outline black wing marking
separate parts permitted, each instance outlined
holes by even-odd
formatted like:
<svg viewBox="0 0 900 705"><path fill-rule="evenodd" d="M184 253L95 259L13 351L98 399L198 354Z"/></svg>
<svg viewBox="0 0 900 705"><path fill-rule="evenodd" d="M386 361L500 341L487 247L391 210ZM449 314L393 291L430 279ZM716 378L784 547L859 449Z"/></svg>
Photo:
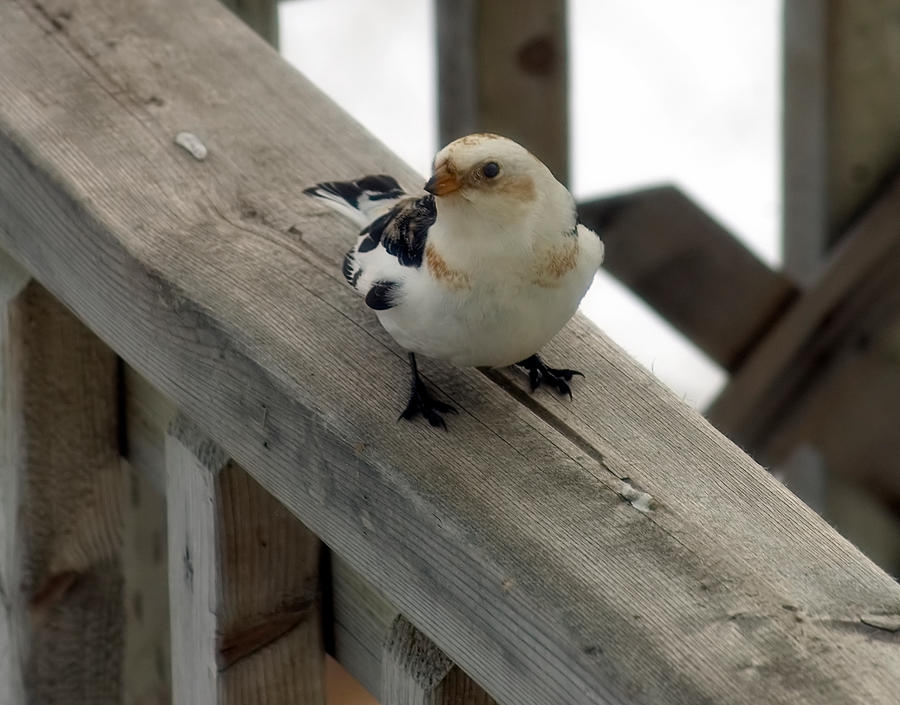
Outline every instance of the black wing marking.
<svg viewBox="0 0 900 705"><path fill-rule="evenodd" d="M436 219L436 210L434 196L428 195L420 198L413 198L402 201L385 214L375 220L361 232L364 236L357 246L357 252L364 253L370 251L381 244L389 254L396 257L402 266L421 267L428 231Z"/></svg>
<svg viewBox="0 0 900 705"><path fill-rule="evenodd" d="M405 193L396 180L392 177L388 175L371 175L363 177L354 183L368 195L369 200L378 200L393 199L402 197Z"/></svg>
<svg viewBox="0 0 900 705"><path fill-rule="evenodd" d="M401 198L405 193L395 179L388 175L368 175L354 181L339 181L323 182L304 190L306 194L331 200L337 199L344 202L352 208L363 210L367 202Z"/></svg>
<svg viewBox="0 0 900 705"><path fill-rule="evenodd" d="M362 269L356 263L354 255L354 251L350 250L345 256L342 266L342 273L346 281L354 288L356 288L358 280L362 273Z"/></svg>
<svg viewBox="0 0 900 705"><path fill-rule="evenodd" d="M372 285L365 297L365 301L366 305L375 310L386 310L396 305L395 296L399 284L389 281L379 281Z"/></svg>

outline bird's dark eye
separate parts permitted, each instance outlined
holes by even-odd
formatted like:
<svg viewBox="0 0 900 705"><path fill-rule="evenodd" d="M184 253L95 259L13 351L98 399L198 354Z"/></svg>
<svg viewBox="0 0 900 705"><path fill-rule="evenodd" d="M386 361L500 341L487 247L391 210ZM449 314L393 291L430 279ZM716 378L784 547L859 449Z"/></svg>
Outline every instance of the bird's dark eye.
<svg viewBox="0 0 900 705"><path fill-rule="evenodd" d="M490 179L496 177L499 173L500 169L499 165L495 162L492 161L485 164L482 168L482 172L485 177Z"/></svg>

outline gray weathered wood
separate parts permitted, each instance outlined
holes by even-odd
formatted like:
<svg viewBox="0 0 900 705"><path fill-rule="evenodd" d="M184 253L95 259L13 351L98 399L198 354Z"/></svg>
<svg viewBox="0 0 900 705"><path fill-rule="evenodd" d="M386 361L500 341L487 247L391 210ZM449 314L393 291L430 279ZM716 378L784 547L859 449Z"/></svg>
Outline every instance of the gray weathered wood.
<svg viewBox="0 0 900 705"><path fill-rule="evenodd" d="M176 705L230 704L313 705L324 703L322 650L318 583L319 541L184 416L175 419L166 440L169 574L172 635L173 701Z"/></svg>
<svg viewBox="0 0 900 705"><path fill-rule="evenodd" d="M154 486L151 474L137 471L124 461L127 471L126 490L123 494L123 534L121 558L122 562L125 625L123 663L123 705L168 705L171 700L171 674L167 554L166 547L166 497ZM164 454L163 433L159 434L160 455ZM163 475L165 466L159 465Z"/></svg>
<svg viewBox="0 0 900 705"><path fill-rule="evenodd" d="M323 597L331 600L331 613L333 632L333 655L349 673L371 693L380 693L382 647L397 613L396 609L341 558L332 552L330 565L332 595ZM127 365L124 372L125 392L125 410L129 458L142 478L144 486L156 488L165 486L165 431L176 414L175 405Z"/></svg>
<svg viewBox="0 0 900 705"><path fill-rule="evenodd" d="M3 443L0 593L3 597L0 612L1 685L0 700L10 703L120 703L121 686L122 601L119 563L121 474L118 459L115 355L34 280L15 293L25 278L4 262L2 312L2 435Z"/></svg>
<svg viewBox="0 0 900 705"><path fill-rule="evenodd" d="M21 384L14 378L18 373L14 345L10 335L21 332L10 326L10 308L30 279L30 275L5 253L0 250L0 401L0 454L0 574L0 678L0 703L7 705L25 705L24 665L27 657L27 599L22 590L24 539L19 513L23 493L20 452L21 400L18 394Z"/></svg>
<svg viewBox="0 0 900 705"><path fill-rule="evenodd" d="M389 634L398 611L386 599L375 590L338 555L332 554L331 568L332 584L332 602L334 626L334 656L370 693L379 694L382 690L381 677L382 669L383 645Z"/></svg>
<svg viewBox="0 0 900 705"><path fill-rule="evenodd" d="M439 139L443 145L458 137L474 132L494 132L506 135L527 146L564 182L568 177L568 98L566 10L564 0L439 0L435 3L438 60Z"/></svg>
<svg viewBox="0 0 900 705"><path fill-rule="evenodd" d="M322 599L330 599L333 634L333 655L349 673L371 693L380 693L383 650L398 611L342 559L332 552L330 561L331 595ZM164 443L167 428L175 414L175 406L130 367L124 372L128 451L139 473L142 489L165 486ZM445 687L450 692L475 692L477 688L464 674L457 674L455 669L448 677ZM134 550L136 557L152 550L152 546ZM134 523L134 517L128 516L125 524ZM127 581L131 571L126 571Z"/></svg>
<svg viewBox="0 0 900 705"><path fill-rule="evenodd" d="M784 219L786 271L798 279L810 285L821 271L830 249L847 231L848 226L874 199L883 185L900 167L900 54L896 49L900 42L900 0L794 0L784 3Z"/></svg>
<svg viewBox="0 0 900 705"><path fill-rule="evenodd" d="M674 186L661 186L579 204L579 215L584 222L602 235L606 247L605 268L640 296L726 370L735 370L796 296L796 289L786 277L773 271L760 261L729 232Z"/></svg>
<svg viewBox="0 0 900 705"><path fill-rule="evenodd" d="M474 683L429 639L404 618L399 615L393 622L384 645L382 660L381 694L380 703L384 705L494 705L494 701Z"/></svg>
<svg viewBox="0 0 900 705"><path fill-rule="evenodd" d="M400 615L392 625L384 646L384 655L382 659L381 694L380 701L382 705L439 705L442 701L436 697L441 683L449 673L453 665L452 661L432 642Z"/></svg>
<svg viewBox="0 0 900 705"><path fill-rule="evenodd" d="M321 179L385 170L412 184L419 180L214 3L151 0L136 7L81 0L62 31L21 5L0 5L0 96L0 242L112 343L129 363L193 417L259 481L501 703L698 703L893 702L900 680L900 655L863 616L900 612L900 587L748 458L580 318L548 350L548 359L580 367L587 375L571 404L526 392L520 376L459 371L431 362L424 374L461 411L448 434L394 420L408 385L403 357L340 279L339 260L355 236L351 228L302 196L298 187ZM204 139L209 157L199 162L172 141L186 128ZM149 94L164 98L166 109L141 102Z"/></svg>

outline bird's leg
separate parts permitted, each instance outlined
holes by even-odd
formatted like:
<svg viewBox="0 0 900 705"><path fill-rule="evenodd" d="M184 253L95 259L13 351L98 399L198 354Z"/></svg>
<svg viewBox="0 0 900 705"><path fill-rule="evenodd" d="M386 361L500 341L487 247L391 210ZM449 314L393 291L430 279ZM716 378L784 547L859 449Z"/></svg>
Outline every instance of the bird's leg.
<svg viewBox="0 0 900 705"><path fill-rule="evenodd" d="M568 383L575 375L584 376L581 372L575 370L550 368L540 359L539 355L535 354L515 364L528 371L530 384L532 391L536 390L542 384L552 386L561 395L567 394L572 397L571 389Z"/></svg>
<svg viewBox="0 0 900 705"><path fill-rule="evenodd" d="M437 399L431 394L418 374L416 359L414 353L409 353L409 361L412 374L410 400L399 418L411 420L419 413L434 427L441 427L448 430L441 413L458 413L454 407Z"/></svg>

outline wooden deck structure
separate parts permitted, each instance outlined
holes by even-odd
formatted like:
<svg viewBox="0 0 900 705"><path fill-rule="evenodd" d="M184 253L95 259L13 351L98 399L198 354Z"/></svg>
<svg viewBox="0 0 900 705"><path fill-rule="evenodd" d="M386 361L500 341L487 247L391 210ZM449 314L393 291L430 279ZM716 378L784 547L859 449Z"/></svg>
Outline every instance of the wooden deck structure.
<svg viewBox="0 0 900 705"><path fill-rule="evenodd" d="M574 403L529 392L514 371L459 371L433 363L428 379L461 410L449 434L393 420L407 383L402 354L340 280L338 261L355 233L302 195L301 186L326 177L389 171L414 186L418 179L216 1L17 0L0 5L0 375L4 458L0 480L0 703L323 703L323 654L328 651L384 703L628 703L894 703L900 687L900 586L694 411L684 405L584 319L576 318L547 352L587 373Z"/></svg>

